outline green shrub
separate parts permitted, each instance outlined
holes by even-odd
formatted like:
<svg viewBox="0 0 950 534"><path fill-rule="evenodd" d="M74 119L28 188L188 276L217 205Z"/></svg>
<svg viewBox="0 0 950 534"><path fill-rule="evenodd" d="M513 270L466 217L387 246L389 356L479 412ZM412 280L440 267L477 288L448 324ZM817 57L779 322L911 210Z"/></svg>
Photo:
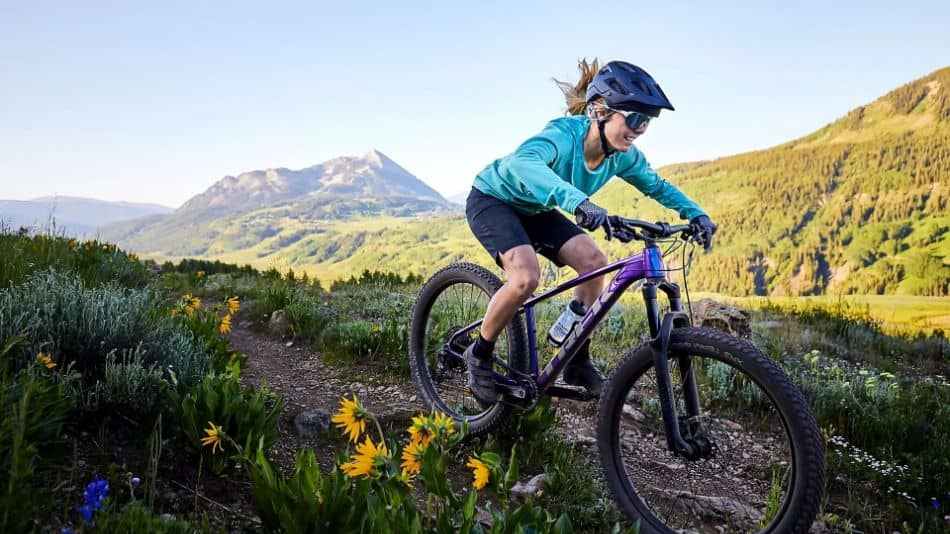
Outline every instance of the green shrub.
<svg viewBox="0 0 950 534"><path fill-rule="evenodd" d="M187 450L193 455L202 457L204 463L210 466L213 473L222 474L233 466L232 458L238 452L222 441L219 446L205 446L203 440L216 433L215 428L243 444L247 454L254 456L257 447L266 453L280 437L277 425L283 402L283 397L264 388L257 389L242 387L237 377L231 374L213 374L207 376L196 385L169 392L169 403L175 424L179 425L178 431L183 438Z"/></svg>
<svg viewBox="0 0 950 534"><path fill-rule="evenodd" d="M299 292L292 295L285 308L285 312L293 335L297 338L313 342L318 341L329 325L336 321L336 316L322 299Z"/></svg>
<svg viewBox="0 0 950 534"><path fill-rule="evenodd" d="M157 369L170 370L185 384L193 384L211 368L212 357L206 350L204 342L164 310L158 295L149 289L128 289L110 283L90 288L79 277L48 270L31 275L20 285L0 290L0 339L19 333L25 335L26 343L10 354L21 366L32 360L38 352L49 353L61 369L73 375L71 389L77 396L77 405L93 411L100 401L120 407L127 406L133 416L153 409L146 400L158 398ZM124 377L131 377L136 382L125 385L116 382ZM139 364L145 372L133 370ZM119 394L117 398L109 397L112 392ZM134 400L134 406L123 403ZM134 399L128 393L135 390Z"/></svg>
<svg viewBox="0 0 950 534"><path fill-rule="evenodd" d="M302 449L296 454L295 469L290 478L285 478L276 473L264 456L263 451L258 450L253 462L248 462L254 506L267 531L292 533L345 532L357 526L360 513L349 498L351 483L339 469L334 469L327 475L322 474L312 449Z"/></svg>
<svg viewBox="0 0 950 534"><path fill-rule="evenodd" d="M325 355L335 361L367 363L382 365L391 371L404 376L408 375L408 360L405 355L408 344L408 330L406 326L391 320L381 325L364 320L334 324L327 328L321 339Z"/></svg>
<svg viewBox="0 0 950 534"><path fill-rule="evenodd" d="M92 412L111 405L117 412L121 412L123 407L131 408L134 413L147 414L153 410L164 389L163 372L156 363L146 364L141 344L134 349L122 349L118 359L116 355L118 350L114 349L106 355L103 376L91 387L85 387L80 374L69 367L62 377L67 395L81 410Z"/></svg>

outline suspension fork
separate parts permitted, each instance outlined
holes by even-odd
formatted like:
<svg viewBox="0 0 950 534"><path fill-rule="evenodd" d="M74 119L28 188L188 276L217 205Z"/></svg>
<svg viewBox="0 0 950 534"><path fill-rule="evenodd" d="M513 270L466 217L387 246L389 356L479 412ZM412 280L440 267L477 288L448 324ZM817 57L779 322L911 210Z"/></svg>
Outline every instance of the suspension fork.
<svg viewBox="0 0 950 534"><path fill-rule="evenodd" d="M648 321L652 338L650 342L657 382L657 387L669 449L688 459L698 458L703 452L696 445L685 440L681 432L671 380L668 355L671 331L675 328L687 327L691 324L689 316L681 310L680 289L676 284L665 281L657 283L649 281L644 284L642 291L646 307ZM678 361L683 391L689 435L694 435L699 428L698 423L694 423L695 419L700 413L695 374L692 370L692 362L688 355L680 355ZM668 297L670 304L670 311L660 320L656 289L663 291Z"/></svg>

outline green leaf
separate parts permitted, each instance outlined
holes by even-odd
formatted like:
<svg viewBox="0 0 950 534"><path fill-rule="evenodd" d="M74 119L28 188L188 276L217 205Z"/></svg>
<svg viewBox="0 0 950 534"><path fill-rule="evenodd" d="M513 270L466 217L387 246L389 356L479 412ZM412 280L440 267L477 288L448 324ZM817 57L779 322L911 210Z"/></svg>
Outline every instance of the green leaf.
<svg viewBox="0 0 950 534"><path fill-rule="evenodd" d="M508 469L505 475L504 482L504 489L507 491L518 482L519 472L516 456L516 445L513 445L511 451L511 456L510 456Z"/></svg>
<svg viewBox="0 0 950 534"><path fill-rule="evenodd" d="M474 490L470 490L462 506L463 518L466 520L473 519L475 514L475 509L477 501L477 494Z"/></svg>
<svg viewBox="0 0 950 534"><path fill-rule="evenodd" d="M561 514L555 524L554 523L553 531L558 534L572 534L573 530L571 522L569 518L566 514Z"/></svg>

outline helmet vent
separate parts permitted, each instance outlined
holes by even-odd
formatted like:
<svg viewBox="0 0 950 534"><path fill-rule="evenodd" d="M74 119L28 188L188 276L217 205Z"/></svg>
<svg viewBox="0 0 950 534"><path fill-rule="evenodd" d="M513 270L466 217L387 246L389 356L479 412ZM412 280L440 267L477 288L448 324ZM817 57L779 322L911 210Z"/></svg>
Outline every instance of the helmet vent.
<svg viewBox="0 0 950 534"><path fill-rule="evenodd" d="M615 78L611 78L608 80L606 80L606 84L612 89L617 92L623 95L628 95L630 94L622 84Z"/></svg>

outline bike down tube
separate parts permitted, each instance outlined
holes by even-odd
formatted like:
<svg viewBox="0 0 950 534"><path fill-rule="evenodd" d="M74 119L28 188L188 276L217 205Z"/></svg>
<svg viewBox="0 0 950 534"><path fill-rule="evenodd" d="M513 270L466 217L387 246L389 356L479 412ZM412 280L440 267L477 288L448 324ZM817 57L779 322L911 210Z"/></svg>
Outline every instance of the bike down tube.
<svg viewBox="0 0 950 534"><path fill-rule="evenodd" d="M633 261L637 261L643 253L619 261L578 277L538 295L531 297L519 308L518 313L525 313L527 325L529 332L529 355L533 361L532 373L537 374L538 359L536 337L531 335L531 330L535 330L533 308L535 304L590 280L603 275L620 269ZM461 358L461 354L451 350L447 347L454 342L456 337L464 336L469 332L483 324L484 319L480 319L462 327L446 344L447 351L457 358ZM506 362L501 361L496 358L496 362L507 368Z"/></svg>
<svg viewBox="0 0 950 534"><path fill-rule="evenodd" d="M592 333L624 292L634 283L645 278L656 280L662 280L664 276L662 258L659 249L655 247L649 247L636 255L575 279L569 287L573 287L580 280L586 281L616 269L620 269L605 289L589 308L580 323L580 328L575 328L555 356L538 375L537 384L539 391L543 391L553 384L554 380L564 369L581 345ZM546 293L531 300L537 300L548 294ZM555 289L563 290L563 286Z"/></svg>

